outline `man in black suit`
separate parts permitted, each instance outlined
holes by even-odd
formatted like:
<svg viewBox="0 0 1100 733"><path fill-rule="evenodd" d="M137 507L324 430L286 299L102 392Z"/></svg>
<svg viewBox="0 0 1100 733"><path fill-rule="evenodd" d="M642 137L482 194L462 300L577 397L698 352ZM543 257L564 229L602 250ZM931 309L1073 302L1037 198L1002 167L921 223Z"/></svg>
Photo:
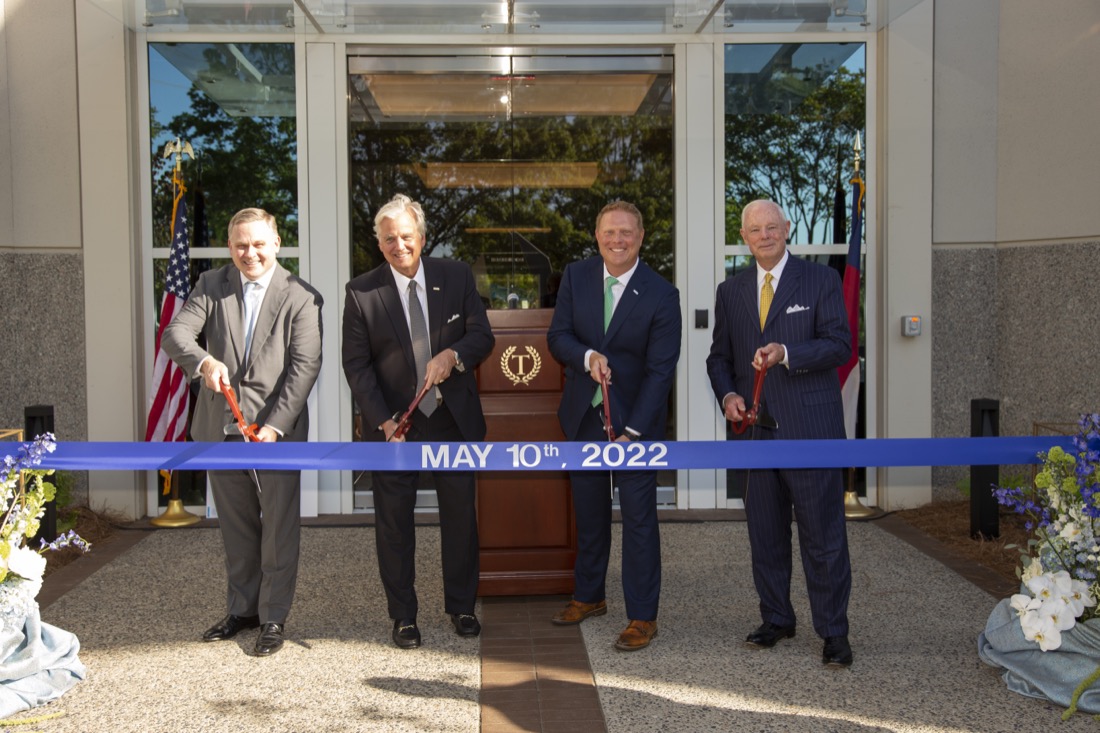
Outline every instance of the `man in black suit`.
<svg viewBox="0 0 1100 733"><path fill-rule="evenodd" d="M595 234L600 254L566 266L547 340L551 352L565 367L565 383L558 413L563 432L570 441L606 441L601 377L609 383L608 411L617 440L663 440L666 434L668 395L673 386L681 342L681 315L678 290L639 259L644 235L642 213L631 203L616 200L603 208L597 217ZM656 635L661 578L661 559L657 507L657 473L651 470L614 471L622 518L622 580L628 625L614 644L623 652L646 648ZM571 476L577 539L574 598L552 618L553 624L576 625L586 618L606 613L605 582L611 543L611 503L608 472L576 471Z"/></svg>
<svg viewBox="0 0 1100 733"><path fill-rule="evenodd" d="M243 415L259 424L258 439L263 442L307 440L309 418L306 401L321 368L321 296L309 284L288 272L276 260L280 242L274 217L262 209L250 208L238 212L227 225L232 263L202 274L188 301L162 334L162 349L185 373L201 376L205 388L198 395L190 432L196 440L214 442L243 438L235 431L227 437L224 429L236 421L221 390L223 383L234 386ZM208 472L226 554L228 615L204 633L203 641L229 640L242 630L263 626L253 651L256 656L272 655L283 646L284 626L294 595L299 555L300 515L300 471L246 470ZM196 340L205 336L205 350Z"/></svg>
<svg viewBox="0 0 1100 733"><path fill-rule="evenodd" d="M767 368L761 406L779 425L774 429L754 426L735 439L841 439L845 437L842 400L837 370L850 356L850 336L840 279L833 269L788 255L785 245L791 227L781 208L772 201L756 200L743 210L741 235L755 257L755 265L718 285L712 346L706 365L714 393L727 421L744 419L758 371ZM763 624L745 639L749 645L766 648L795 635L795 614L789 597L792 571L792 512L798 528L800 550L815 631L825 640L822 661L828 666L847 667L852 663L847 612L851 583L841 469L752 470L744 495L753 570Z"/></svg>
<svg viewBox="0 0 1100 733"><path fill-rule="evenodd" d="M426 236L426 221L421 205L400 193L378 211L373 227L386 263L350 281L346 287L342 355L344 370L361 415L365 440L389 440L398 426L394 418L405 412L423 386L427 388L405 437L394 438L428 442L474 442L484 440L486 425L478 394L474 368L490 354L495 342L471 268L464 263L438 258L421 258ZM392 639L399 648L420 647L421 636L416 623L418 606L414 583L414 512L419 472L374 471L373 483L379 568L393 625ZM459 636L478 636L481 627L474 613L479 573L479 548L473 472L433 472L440 516L445 607Z"/></svg>

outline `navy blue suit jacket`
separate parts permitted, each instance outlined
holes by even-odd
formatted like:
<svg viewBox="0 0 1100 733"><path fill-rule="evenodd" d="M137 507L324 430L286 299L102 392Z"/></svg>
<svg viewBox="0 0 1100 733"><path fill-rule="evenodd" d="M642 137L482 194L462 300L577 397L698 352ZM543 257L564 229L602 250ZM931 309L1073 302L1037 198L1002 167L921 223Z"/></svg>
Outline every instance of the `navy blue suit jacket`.
<svg viewBox="0 0 1100 733"><path fill-rule="evenodd" d="M565 383L558 413L563 432L571 440L575 440L585 412L591 409L591 402L598 385L587 371L583 355L590 348L606 356L611 372L609 399L613 426L617 435L622 435L627 425L648 440L664 440L666 433L668 395L673 385L681 344L681 316L678 290L641 261L628 283L605 334L603 330L603 259L595 256L567 266L564 271L548 336L548 346L554 357L565 366Z"/></svg>
<svg viewBox="0 0 1100 733"><path fill-rule="evenodd" d="M347 283L343 323L342 365L363 419L364 440L384 440L377 427L398 412L404 412L419 390L410 332L402 303L390 265L385 263ZM466 263L438 258L422 257L420 263L424 270L428 308L427 323L433 356L445 349L455 349L465 367L465 373L456 369L438 387L465 440L481 441L486 433L486 425L477 389L475 367L489 355L495 342L471 269Z"/></svg>
<svg viewBox="0 0 1100 733"><path fill-rule="evenodd" d="M764 384L763 409L776 419L779 426L772 437L779 439L825 439L845 437L842 398L836 369L847 361L851 352L850 335L839 275L829 267L789 256L762 331L760 327L755 265L718 285L712 346L707 361L708 374L719 406L727 393L734 392L743 397L747 406L751 405L756 370L751 365L757 348L773 342L786 346L789 367L777 366L768 369ZM739 437L750 438L750 430Z"/></svg>

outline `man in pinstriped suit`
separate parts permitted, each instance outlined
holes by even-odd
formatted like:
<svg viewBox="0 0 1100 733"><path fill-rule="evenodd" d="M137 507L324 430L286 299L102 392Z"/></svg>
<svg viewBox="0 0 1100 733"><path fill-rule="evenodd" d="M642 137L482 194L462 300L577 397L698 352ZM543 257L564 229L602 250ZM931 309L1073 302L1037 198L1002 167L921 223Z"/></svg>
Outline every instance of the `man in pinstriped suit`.
<svg viewBox="0 0 1100 733"><path fill-rule="evenodd" d="M750 202L743 211L741 235L753 254L757 265L725 281L717 289L713 342L706 364L714 393L727 420L742 420L750 406L756 372L767 367L761 406L779 425L774 429L755 426L734 439L829 439L845 437L842 400L837 370L850 356L850 335L839 276L831 268L790 256L785 245L791 226L780 207L769 200ZM796 619L789 595L792 570L792 513L797 525L800 549L815 632L825 640L822 661L828 666L847 667L852 662L847 613L851 576L844 511L842 473L840 469L752 470L747 481L745 499L754 581L759 596L762 624L745 639L749 645L766 648L795 635ZM769 287L774 294L763 318L760 295Z"/></svg>

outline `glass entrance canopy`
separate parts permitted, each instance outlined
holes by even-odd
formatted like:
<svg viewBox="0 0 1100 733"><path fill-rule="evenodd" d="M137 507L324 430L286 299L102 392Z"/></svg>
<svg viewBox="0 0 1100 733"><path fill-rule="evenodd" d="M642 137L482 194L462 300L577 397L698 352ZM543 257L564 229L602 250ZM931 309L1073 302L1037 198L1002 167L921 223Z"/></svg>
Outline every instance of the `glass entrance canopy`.
<svg viewBox="0 0 1100 733"><path fill-rule="evenodd" d="M487 36L511 35L535 38L543 36L582 35L827 32L864 31L870 28L880 29L915 6L919 0L400 0L114 0L90 1L137 31L162 32L244 32L324 34L433 34Z"/></svg>

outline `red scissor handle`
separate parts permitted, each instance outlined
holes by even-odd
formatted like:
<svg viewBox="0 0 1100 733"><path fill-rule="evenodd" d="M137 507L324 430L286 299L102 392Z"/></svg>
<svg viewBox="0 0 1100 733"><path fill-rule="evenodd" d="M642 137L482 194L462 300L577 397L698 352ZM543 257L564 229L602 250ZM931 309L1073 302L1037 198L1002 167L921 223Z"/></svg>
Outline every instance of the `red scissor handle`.
<svg viewBox="0 0 1100 733"><path fill-rule="evenodd" d="M607 379L605 374L601 374L600 383L603 401L604 428L610 442L614 442L616 439L612 423L609 404L609 391Z"/></svg>
<svg viewBox="0 0 1100 733"><path fill-rule="evenodd" d="M256 423L250 424L244 418L232 387L226 382L222 382L221 389L236 420L242 434L247 442L260 442L257 431L259 426Z"/></svg>
<svg viewBox="0 0 1100 733"><path fill-rule="evenodd" d="M731 427L736 434L741 434L750 426L756 424L758 417L765 376L767 371L766 363L763 368L757 371L754 379L753 402L752 406L746 413L742 420L735 420L731 421Z"/></svg>
<svg viewBox="0 0 1100 733"><path fill-rule="evenodd" d="M404 437L410 428L412 423L412 416L423 398L430 387L430 385L425 384L416 396L405 412L399 416L395 414L394 419L398 422L392 434L387 437L387 442Z"/></svg>

